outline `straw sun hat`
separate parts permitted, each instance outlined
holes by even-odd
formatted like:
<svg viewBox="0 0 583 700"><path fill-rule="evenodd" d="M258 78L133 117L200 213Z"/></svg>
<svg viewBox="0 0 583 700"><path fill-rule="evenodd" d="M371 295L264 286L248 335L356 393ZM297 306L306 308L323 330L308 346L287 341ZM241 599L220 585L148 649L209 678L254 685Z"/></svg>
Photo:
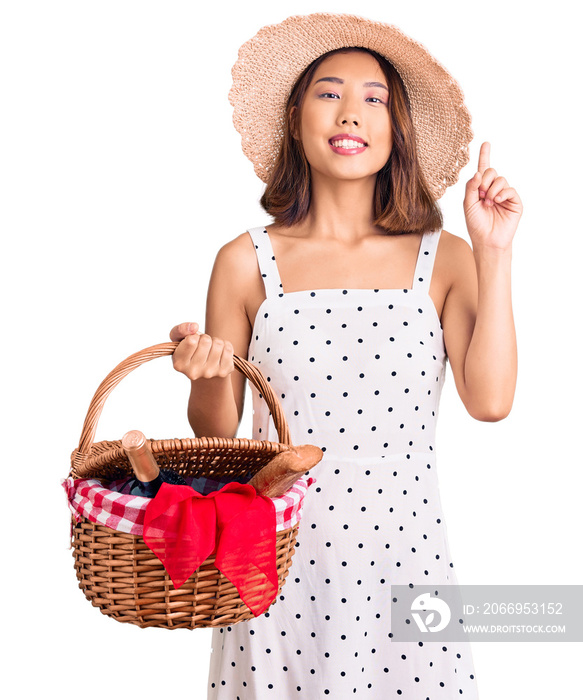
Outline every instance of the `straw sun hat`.
<svg viewBox="0 0 583 700"><path fill-rule="evenodd" d="M390 61L402 78L409 98L416 135L419 162L434 197L438 200L449 186L457 182L460 170L469 162L469 143L472 139L471 118L458 83L422 44L410 38L395 26L347 14L316 13L308 15L291 16L279 24L265 26L239 49L238 58L232 69L233 83L229 93L229 102L234 107L233 122L242 139L243 152L252 161L257 176L266 183L278 155L284 131L285 106L294 84L304 69L321 55L335 49L356 46L374 50Z"/></svg>

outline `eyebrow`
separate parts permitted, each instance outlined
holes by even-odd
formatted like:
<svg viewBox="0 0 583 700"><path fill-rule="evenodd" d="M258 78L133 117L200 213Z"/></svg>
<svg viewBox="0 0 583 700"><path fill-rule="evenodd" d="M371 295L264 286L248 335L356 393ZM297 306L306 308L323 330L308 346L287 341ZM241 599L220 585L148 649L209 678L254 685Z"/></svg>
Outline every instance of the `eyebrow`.
<svg viewBox="0 0 583 700"><path fill-rule="evenodd" d="M330 82L340 84L344 84L344 80L337 77L324 77L317 80L314 84L321 82ZM372 81L363 83L363 87L378 87L388 91L388 88L384 84L379 82Z"/></svg>

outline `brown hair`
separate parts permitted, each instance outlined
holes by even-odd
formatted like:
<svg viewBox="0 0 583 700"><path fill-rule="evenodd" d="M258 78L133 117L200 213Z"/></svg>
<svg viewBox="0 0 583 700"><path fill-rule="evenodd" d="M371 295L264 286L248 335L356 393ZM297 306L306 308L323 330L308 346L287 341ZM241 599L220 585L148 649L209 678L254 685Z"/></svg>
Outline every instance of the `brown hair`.
<svg viewBox="0 0 583 700"><path fill-rule="evenodd" d="M389 94L387 107L389 111L393 134L393 144L388 161L377 174L373 206L374 225L384 229L386 233L419 233L441 229L443 225L443 217L440 208L430 191L418 161L415 133L408 96L401 78L392 64L382 56L374 51L360 47L347 47L325 53L312 62L300 75L291 92L286 105L284 131L280 150L260 202L265 211L273 217L277 225L290 226L301 222L307 215L311 199L311 184L310 169L301 141L293 138L291 110L296 107L295 118L299 118L305 94L319 65L332 54L359 51L369 53L377 60L388 82Z"/></svg>

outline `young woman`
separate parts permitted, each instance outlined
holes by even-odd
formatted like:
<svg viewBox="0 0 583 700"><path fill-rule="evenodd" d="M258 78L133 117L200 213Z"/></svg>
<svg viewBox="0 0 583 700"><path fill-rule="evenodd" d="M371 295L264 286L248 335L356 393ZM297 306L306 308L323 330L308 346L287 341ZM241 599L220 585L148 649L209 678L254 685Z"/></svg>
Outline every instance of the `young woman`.
<svg viewBox="0 0 583 700"><path fill-rule="evenodd" d="M435 428L447 359L461 399L473 418L495 422L509 415L514 397L517 363L510 280L512 240L522 211L519 195L489 164L489 143L481 145L476 174L467 182L463 204L471 247L460 237L444 230L437 200L468 160L469 116L457 84L424 48L392 26L344 15L319 14L293 18L263 29L240 49L231 97L244 149L267 186L261 202L274 223L245 232L220 249L210 278L204 334L194 322L172 328L170 339L181 342L173 356L174 367L192 380L188 417L196 435L235 437L243 413L245 381L233 366L233 352L259 366L281 399L294 443L319 445L325 457L310 473L317 481L306 496L296 551L283 593L264 616L214 631L208 698L403 698L478 698L471 651L467 643L434 644L391 640L391 585L404 585L423 593L428 585L457 584L441 507L436 471ZM278 441L267 407L253 387L253 438Z"/></svg>

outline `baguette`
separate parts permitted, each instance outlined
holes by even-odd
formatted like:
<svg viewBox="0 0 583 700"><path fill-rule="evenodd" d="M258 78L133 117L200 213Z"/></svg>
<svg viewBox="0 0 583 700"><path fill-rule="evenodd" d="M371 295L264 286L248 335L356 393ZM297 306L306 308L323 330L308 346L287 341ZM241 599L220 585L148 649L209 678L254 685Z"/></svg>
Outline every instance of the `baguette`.
<svg viewBox="0 0 583 700"><path fill-rule="evenodd" d="M289 450L281 451L253 477L248 483L254 487L259 494L266 497L275 498L284 494L293 484L298 479L323 458L323 451L315 445L301 445L299 446L291 446Z"/></svg>

